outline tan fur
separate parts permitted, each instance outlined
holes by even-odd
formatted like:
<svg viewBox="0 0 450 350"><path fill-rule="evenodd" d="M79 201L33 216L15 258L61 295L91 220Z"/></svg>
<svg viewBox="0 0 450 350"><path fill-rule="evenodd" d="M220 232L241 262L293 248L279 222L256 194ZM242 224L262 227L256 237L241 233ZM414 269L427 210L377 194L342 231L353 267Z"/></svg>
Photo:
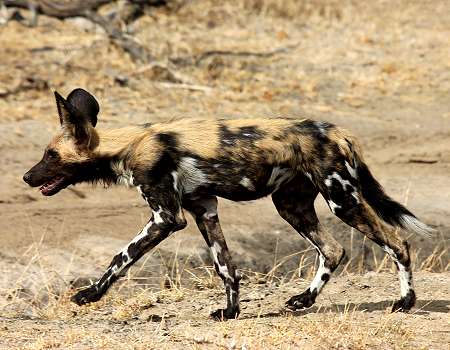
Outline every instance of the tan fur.
<svg viewBox="0 0 450 350"><path fill-rule="evenodd" d="M76 147L75 143L73 138L67 138L63 132L54 137L50 143L47 148L49 148L57 150L61 158L66 162L74 163L81 162L89 160L91 155L90 156L89 152L82 151Z"/></svg>
<svg viewBox="0 0 450 350"><path fill-rule="evenodd" d="M289 128L295 124L300 124L304 120L276 119L266 119L260 118L228 120L224 121L197 119L193 118L155 124L149 127L135 126L109 130L91 130L92 150L79 150L72 140L59 134L48 146L58 150L65 161L70 162L78 162L103 157L117 157L127 159L126 167L149 167L155 163L163 150L159 141L154 136L163 133L175 135L180 149L197 155L205 159L214 159L220 157L227 157L231 160L242 160L242 156L249 162L257 163L263 161L267 164L290 164L295 168L300 169L299 161L303 164L311 164L315 162L316 153L315 146L317 141L314 135L290 133ZM220 124L225 125L230 132L236 133L243 127L256 127L266 136L254 141L254 147L249 148L243 141L236 141L235 146L227 148L226 152L221 148L220 131ZM341 151L348 159L352 160L354 151L359 152L359 145L353 136L344 129L334 127L329 129L327 137L338 145ZM292 150L292 144L298 144L305 159L300 159L301 155ZM332 157L332 149L324 149L328 156ZM349 140L354 150L350 149Z"/></svg>
<svg viewBox="0 0 450 350"><path fill-rule="evenodd" d="M238 131L239 128L249 126L255 126L259 127L269 135L275 135L287 127L293 124L294 120L284 119L252 118L248 119L231 119L223 122L228 126L231 131ZM295 120L296 124L303 120Z"/></svg>
<svg viewBox="0 0 450 350"><path fill-rule="evenodd" d="M186 119L166 123L156 124L150 128L156 133L159 132L173 133L177 135L181 147L185 150L199 155L204 158L213 158L217 156L217 152L219 148L219 128L217 120Z"/></svg>

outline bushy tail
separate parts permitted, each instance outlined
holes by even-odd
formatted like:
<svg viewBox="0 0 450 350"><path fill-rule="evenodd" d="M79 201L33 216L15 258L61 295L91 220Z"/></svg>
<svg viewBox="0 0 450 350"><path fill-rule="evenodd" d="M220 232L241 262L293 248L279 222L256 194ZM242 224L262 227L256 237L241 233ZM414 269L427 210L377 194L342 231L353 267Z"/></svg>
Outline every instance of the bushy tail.
<svg viewBox="0 0 450 350"><path fill-rule="evenodd" d="M358 173L360 181L362 194L364 198L368 203L383 220L389 224L415 233L429 237L435 230L422 222L411 212L401 204L390 198L384 191L381 185L373 176L367 166L363 161L359 160L358 169Z"/></svg>

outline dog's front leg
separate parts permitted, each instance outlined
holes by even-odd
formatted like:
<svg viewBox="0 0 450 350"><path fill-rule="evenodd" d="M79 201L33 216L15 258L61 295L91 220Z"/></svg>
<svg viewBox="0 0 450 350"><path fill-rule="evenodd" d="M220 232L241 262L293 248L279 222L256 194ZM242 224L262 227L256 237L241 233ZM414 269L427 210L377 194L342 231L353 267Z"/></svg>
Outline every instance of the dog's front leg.
<svg viewBox="0 0 450 350"><path fill-rule="evenodd" d="M152 217L138 235L125 247L116 255L103 275L99 280L90 286L80 291L70 299L79 305L97 301L102 297L114 281L124 274L128 268L142 256L166 238L173 232L181 229L186 226L186 221L179 205L167 205L167 201L164 201L164 206L148 202L153 211Z"/></svg>

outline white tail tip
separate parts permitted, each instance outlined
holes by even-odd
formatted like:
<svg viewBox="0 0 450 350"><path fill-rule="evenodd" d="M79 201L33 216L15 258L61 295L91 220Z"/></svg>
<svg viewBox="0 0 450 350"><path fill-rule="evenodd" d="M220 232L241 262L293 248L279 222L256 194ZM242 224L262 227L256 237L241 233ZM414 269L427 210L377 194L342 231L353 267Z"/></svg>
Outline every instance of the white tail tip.
<svg viewBox="0 0 450 350"><path fill-rule="evenodd" d="M400 221L402 228L403 228L408 231L409 231L425 236L429 238L437 231L416 218L412 216L408 215L403 215L400 217Z"/></svg>

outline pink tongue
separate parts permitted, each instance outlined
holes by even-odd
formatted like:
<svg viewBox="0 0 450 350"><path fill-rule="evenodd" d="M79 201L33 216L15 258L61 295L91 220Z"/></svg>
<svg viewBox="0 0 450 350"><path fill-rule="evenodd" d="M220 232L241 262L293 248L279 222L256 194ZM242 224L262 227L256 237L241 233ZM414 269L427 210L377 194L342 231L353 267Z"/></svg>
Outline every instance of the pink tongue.
<svg viewBox="0 0 450 350"><path fill-rule="evenodd" d="M62 179L62 177L58 177L51 180L51 181L43 185L40 189L43 194L45 194L52 190L53 189L59 184Z"/></svg>

